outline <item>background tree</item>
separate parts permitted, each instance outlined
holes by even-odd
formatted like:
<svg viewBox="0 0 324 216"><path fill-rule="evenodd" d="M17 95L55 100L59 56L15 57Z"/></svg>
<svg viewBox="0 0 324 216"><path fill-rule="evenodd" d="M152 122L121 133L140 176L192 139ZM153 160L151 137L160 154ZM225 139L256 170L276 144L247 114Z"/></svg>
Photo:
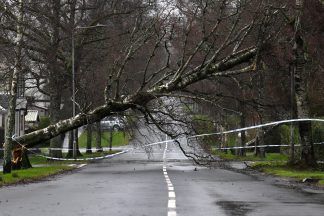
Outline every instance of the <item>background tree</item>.
<svg viewBox="0 0 324 216"><path fill-rule="evenodd" d="M247 124L251 123L257 112L260 120L267 121L284 118L290 109L289 94L284 90L289 89L287 66L293 55L289 46L289 34L296 31L288 30L291 23L284 20L293 13L295 1L276 2L251 0L233 1L224 0L214 1L176 1L168 5L155 1L66 1L60 0L45 4L29 1L24 24L27 43L23 47L28 54L28 60L39 66L29 68L37 79L43 77L46 82L40 89L51 97L52 116L62 117L61 105L71 103L71 37L74 33L76 44L75 64L77 91L78 115L72 119L71 114L64 116L65 120L55 119L49 127L19 137L17 141L25 143L30 146L84 125L98 122L104 117L131 110L137 114L142 114L149 124L153 124L172 137L193 133L188 116L182 114L183 103L194 101L212 104L224 113L224 110L241 111L236 101L242 97L240 87L235 85L234 80L244 84L244 106L247 111ZM257 85L260 71L264 74L262 84ZM5 28L10 32L16 32L9 25ZM97 24L102 24L109 27L97 28ZM175 129L186 124L186 129ZM93 25L95 28L80 28ZM67 89L60 92L63 86Z"/></svg>

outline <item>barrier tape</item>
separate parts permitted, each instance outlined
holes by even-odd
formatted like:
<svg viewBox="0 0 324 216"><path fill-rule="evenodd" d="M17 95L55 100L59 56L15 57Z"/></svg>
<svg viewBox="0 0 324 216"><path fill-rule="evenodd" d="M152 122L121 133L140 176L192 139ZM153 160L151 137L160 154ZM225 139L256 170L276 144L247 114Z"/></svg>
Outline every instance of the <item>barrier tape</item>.
<svg viewBox="0 0 324 216"><path fill-rule="evenodd" d="M307 121L320 122L324 122L324 119L312 119L308 118L306 119L296 119L284 120L273 122L263 124L252 126L247 127L243 128L235 129L227 131L221 132L212 133L195 135L194 136L190 136L187 138L193 138L206 136L217 135L234 133L248 130L265 127L270 126L277 125L285 123L300 122Z"/></svg>
<svg viewBox="0 0 324 216"><path fill-rule="evenodd" d="M228 134L233 133L259 128L286 123L298 122L307 121L320 122L324 122L324 119L316 119L307 118L303 119L296 119L284 120L273 122L242 128L221 132L212 133L195 135L186 137L184 137L162 141L148 144L141 147L146 147L175 141L184 138L188 139L214 135ZM107 158L111 158L116 156L119 155L124 154L136 148L132 148L124 150L115 154L98 157L87 158L77 159L59 158L51 157L39 154L27 148L16 140L15 135L11 138L24 148L38 156L40 156L49 159L55 160L78 161L95 160L99 160ZM255 148L255 146L249 146L247 147L233 147L228 149L250 148ZM260 148L263 147L282 146L286 146L284 145L268 145L266 146L256 146ZM64 148L52 148L52 150L56 149L60 150ZM225 148L224 148L222 149L225 150L229 148ZM222 148L218 148L221 150Z"/></svg>
<svg viewBox="0 0 324 216"><path fill-rule="evenodd" d="M290 145L284 144L282 145L267 145L251 146L247 146L241 147L243 146L233 147L228 147L218 148L214 148L217 150L223 150L240 149L249 149L258 148L275 147L290 147ZM312 143L315 145L324 145L324 142L319 142L321 143ZM299 144L294 144L294 146L298 147L302 145Z"/></svg>
<svg viewBox="0 0 324 216"><path fill-rule="evenodd" d="M24 145L20 143L15 139L15 135L12 136L12 140L13 140L19 144L21 146L37 156L39 156L47 159L61 161L86 161L101 160L105 159L112 158L119 155L124 154L132 150L135 150L136 148L137 147L133 148L126 149L120 152L114 154L97 157L81 158L75 158L77 159L69 158L60 158L52 157L40 154L30 149L25 147ZM140 147L146 147L155 145L162 144L169 141L160 141L162 142L159 142L151 143ZM52 150L55 149L61 150L65 148L51 148Z"/></svg>
<svg viewBox="0 0 324 216"><path fill-rule="evenodd" d="M27 148L32 151L47 150L61 150L70 151L71 149L71 151L74 149L64 148L58 148L43 147L39 148ZM113 146L112 150L122 150L125 148L114 148ZM110 148L108 147L103 147L102 150L110 150ZM90 148L92 149L88 149L94 151L99 150L96 148ZM80 150L89 150L86 148L77 148ZM0 150L5 150L2 148L0 148Z"/></svg>

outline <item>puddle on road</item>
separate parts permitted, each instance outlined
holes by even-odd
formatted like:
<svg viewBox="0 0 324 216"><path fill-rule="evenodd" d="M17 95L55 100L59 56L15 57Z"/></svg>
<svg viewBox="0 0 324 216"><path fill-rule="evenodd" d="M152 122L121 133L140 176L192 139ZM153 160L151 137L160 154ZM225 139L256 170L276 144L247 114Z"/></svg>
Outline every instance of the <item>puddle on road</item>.
<svg viewBox="0 0 324 216"><path fill-rule="evenodd" d="M247 203L246 202L234 201L219 201L215 203L222 207L223 211L224 209L226 215L231 216L245 216L254 209Z"/></svg>

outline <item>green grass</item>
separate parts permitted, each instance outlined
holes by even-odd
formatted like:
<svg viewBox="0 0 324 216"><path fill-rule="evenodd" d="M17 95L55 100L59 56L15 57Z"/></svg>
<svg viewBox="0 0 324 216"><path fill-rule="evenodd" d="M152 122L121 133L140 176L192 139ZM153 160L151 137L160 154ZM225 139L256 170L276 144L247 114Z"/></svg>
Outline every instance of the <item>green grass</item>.
<svg viewBox="0 0 324 216"><path fill-rule="evenodd" d="M128 144L130 138L128 134L121 131L114 131L113 134L112 146L114 147L119 146L123 146ZM110 132L108 131L103 131L101 139L102 147L109 147L110 136ZM83 132L79 138L79 146L80 148L84 148L86 147L87 139L87 131ZM96 135L94 132L92 135L92 146L95 147L96 145Z"/></svg>
<svg viewBox="0 0 324 216"><path fill-rule="evenodd" d="M313 169L315 170L307 169L302 169L294 167L288 166L285 162L281 161L282 162L256 162L251 166L254 168L265 173L266 173L277 176L284 177L293 178L299 181L305 178L309 178L320 179L319 185L324 185L324 171L321 169Z"/></svg>
<svg viewBox="0 0 324 216"><path fill-rule="evenodd" d="M5 185L9 185L18 183L23 182L30 182L42 179L49 176L60 173L64 171L75 169L72 167L61 165L56 165L58 166L53 166L39 167L21 170L15 170L10 174L0 174L0 187Z"/></svg>
<svg viewBox="0 0 324 216"><path fill-rule="evenodd" d="M221 159L230 160L249 161L286 161L288 160L288 156L283 154L277 153L266 153L266 157L264 158L262 158L255 156L253 152L247 152L245 157L238 156L231 153L230 152L226 153L218 151L213 151L212 154L213 154L220 157Z"/></svg>
<svg viewBox="0 0 324 216"><path fill-rule="evenodd" d="M319 183L319 185L324 186L324 180L320 180Z"/></svg>

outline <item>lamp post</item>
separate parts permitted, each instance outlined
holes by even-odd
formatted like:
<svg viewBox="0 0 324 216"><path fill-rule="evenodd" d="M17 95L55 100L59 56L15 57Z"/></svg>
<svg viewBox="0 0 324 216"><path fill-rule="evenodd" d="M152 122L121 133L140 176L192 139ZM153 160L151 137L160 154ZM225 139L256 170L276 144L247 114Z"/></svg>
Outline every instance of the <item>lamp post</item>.
<svg viewBox="0 0 324 216"><path fill-rule="evenodd" d="M108 27L108 25L96 24L98 25L88 26L76 26L76 27L72 29L71 42L72 50L71 54L72 54L71 60L72 72L72 111L73 119L76 115L76 104L75 83L75 35L74 35L76 30L79 29L89 29L101 27ZM73 153L73 157L75 160L77 155L76 142L76 136L78 136L79 135L75 133L75 128L72 132Z"/></svg>

